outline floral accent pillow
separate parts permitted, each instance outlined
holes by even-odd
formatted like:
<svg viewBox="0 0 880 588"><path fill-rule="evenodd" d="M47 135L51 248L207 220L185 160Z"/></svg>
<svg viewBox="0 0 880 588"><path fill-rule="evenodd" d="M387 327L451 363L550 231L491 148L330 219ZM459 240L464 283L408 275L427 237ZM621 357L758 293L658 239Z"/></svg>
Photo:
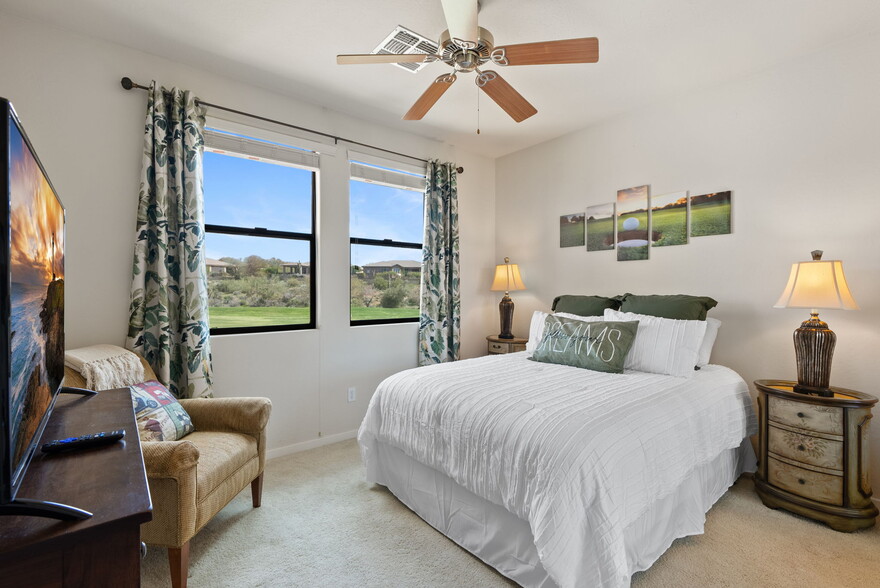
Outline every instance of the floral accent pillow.
<svg viewBox="0 0 880 588"><path fill-rule="evenodd" d="M128 387L132 395L132 399L139 435L141 441L174 441L180 439L194 430L191 418L173 395L159 382L155 379Z"/></svg>

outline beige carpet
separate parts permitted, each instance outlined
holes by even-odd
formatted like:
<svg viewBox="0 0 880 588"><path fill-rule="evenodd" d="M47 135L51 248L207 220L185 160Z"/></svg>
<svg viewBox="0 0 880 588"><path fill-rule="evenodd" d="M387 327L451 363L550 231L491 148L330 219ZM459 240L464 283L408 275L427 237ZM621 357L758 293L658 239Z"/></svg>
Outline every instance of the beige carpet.
<svg viewBox="0 0 880 588"><path fill-rule="evenodd" d="M388 492L365 482L356 443L348 441L270 461L267 467L262 508L252 509L249 491L241 494L192 540L189 586L193 588L278 586L283 587L501 587L514 585L424 523ZM651 569L634 577L633 587L797 586L801 588L880 586L880 528L852 534L839 533L811 521L764 507L755 495L751 481L743 477L708 513L705 535L679 539ZM165 549L150 548L142 566L144 587L170 586Z"/></svg>

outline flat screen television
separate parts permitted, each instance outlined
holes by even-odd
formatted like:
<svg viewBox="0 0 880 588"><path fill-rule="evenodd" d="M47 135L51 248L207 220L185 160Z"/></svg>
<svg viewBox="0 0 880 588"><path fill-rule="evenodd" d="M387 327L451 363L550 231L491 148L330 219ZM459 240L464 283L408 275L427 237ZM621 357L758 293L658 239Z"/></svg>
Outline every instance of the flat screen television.
<svg viewBox="0 0 880 588"><path fill-rule="evenodd" d="M21 514L70 518L63 513L79 518L72 507L30 499L15 499L62 385L64 370L64 281L65 210L18 118L10 102L0 97L0 192L4 197L0 212L0 308L3 320L0 330L0 514Z"/></svg>

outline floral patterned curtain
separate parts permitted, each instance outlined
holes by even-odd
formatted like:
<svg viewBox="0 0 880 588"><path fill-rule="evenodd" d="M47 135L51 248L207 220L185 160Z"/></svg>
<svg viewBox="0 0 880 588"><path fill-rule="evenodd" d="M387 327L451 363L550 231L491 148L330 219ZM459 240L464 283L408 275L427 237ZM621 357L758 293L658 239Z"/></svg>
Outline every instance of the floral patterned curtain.
<svg viewBox="0 0 880 588"><path fill-rule="evenodd" d="M425 233L423 245L423 264L421 276L421 306L418 338L418 364L425 365L457 360L459 356L460 334L459 240L456 165L432 160L427 167L427 186L425 198Z"/></svg>
<svg viewBox="0 0 880 588"><path fill-rule="evenodd" d="M208 304L204 241L202 154L205 112L191 92L157 87L154 81L150 86L145 128L145 137L136 228L128 337L125 346L145 356L159 378L178 399L210 395L212 376L208 318Z"/></svg>

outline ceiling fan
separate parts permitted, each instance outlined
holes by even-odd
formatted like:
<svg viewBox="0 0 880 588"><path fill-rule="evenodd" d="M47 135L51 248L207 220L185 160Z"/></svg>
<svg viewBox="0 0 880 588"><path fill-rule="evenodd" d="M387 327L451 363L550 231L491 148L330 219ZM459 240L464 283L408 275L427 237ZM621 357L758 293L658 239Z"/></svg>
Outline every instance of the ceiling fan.
<svg viewBox="0 0 880 588"><path fill-rule="evenodd" d="M453 72L438 76L403 117L404 120L421 120L425 115L457 79L457 74L476 72L475 84L501 107L515 122L520 122L538 113L534 107L495 71L480 69L487 62L500 66L588 63L598 62L598 39L594 37L500 46L496 47L491 33L478 25L478 0L441 0L448 29L441 34L438 54L413 53L409 54L342 54L337 56L337 64L414 63L426 63L441 61L453 68Z"/></svg>

